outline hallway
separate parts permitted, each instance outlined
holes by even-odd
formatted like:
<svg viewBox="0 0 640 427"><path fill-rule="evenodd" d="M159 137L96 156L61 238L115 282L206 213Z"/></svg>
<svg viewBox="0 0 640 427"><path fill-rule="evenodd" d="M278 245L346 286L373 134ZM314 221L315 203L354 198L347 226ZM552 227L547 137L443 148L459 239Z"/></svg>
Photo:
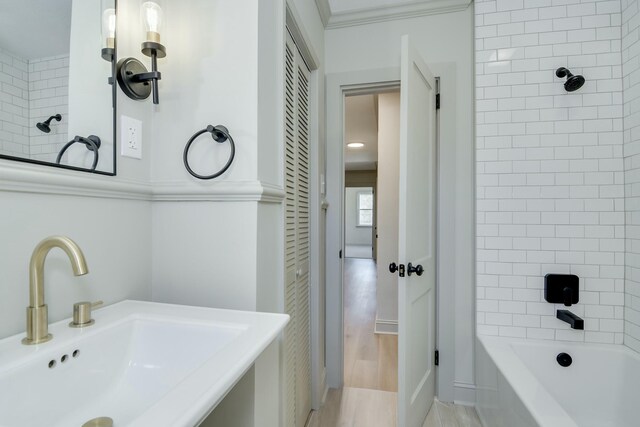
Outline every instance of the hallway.
<svg viewBox="0 0 640 427"><path fill-rule="evenodd" d="M345 327L344 389L330 389L324 405L320 411L314 411L309 423L308 427L396 427L397 391L397 358L398 344L397 335L374 333L376 309L376 266L373 259L346 258L344 265L344 311ZM474 408L440 402L436 399L423 427L481 427Z"/></svg>

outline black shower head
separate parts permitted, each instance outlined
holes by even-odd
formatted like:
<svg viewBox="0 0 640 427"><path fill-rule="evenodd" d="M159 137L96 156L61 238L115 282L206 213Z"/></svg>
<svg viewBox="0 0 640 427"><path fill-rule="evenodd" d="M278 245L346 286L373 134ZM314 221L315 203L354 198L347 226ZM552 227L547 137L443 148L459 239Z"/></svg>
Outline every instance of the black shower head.
<svg viewBox="0 0 640 427"><path fill-rule="evenodd" d="M556 76L560 78L567 77L567 81L564 84L565 90L568 92L572 92L582 87L585 82L585 78L581 75L573 75L566 67L561 67L556 70Z"/></svg>
<svg viewBox="0 0 640 427"><path fill-rule="evenodd" d="M45 133L50 133L51 129L50 126L50 122L54 119L57 121L61 121L62 117L59 113L48 118L46 121L37 123L36 126L39 130Z"/></svg>

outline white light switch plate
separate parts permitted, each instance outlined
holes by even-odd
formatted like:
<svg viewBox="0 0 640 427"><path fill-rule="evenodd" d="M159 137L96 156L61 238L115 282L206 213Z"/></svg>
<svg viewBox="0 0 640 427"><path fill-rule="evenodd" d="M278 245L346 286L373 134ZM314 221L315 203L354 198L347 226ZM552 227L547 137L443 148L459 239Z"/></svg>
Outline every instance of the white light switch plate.
<svg viewBox="0 0 640 427"><path fill-rule="evenodd" d="M120 140L121 154L123 156L140 159L142 158L142 122L127 116L122 115L120 119L121 136Z"/></svg>

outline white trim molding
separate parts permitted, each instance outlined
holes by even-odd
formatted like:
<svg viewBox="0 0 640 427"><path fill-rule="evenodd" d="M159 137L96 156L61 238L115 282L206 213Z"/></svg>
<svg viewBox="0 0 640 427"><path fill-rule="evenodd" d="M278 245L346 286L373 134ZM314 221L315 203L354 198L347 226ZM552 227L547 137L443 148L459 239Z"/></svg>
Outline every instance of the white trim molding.
<svg viewBox="0 0 640 427"><path fill-rule="evenodd" d="M331 16L331 9L329 4L329 0L316 0L315 2L322 22L325 27L327 27L329 20Z"/></svg>
<svg viewBox="0 0 640 427"><path fill-rule="evenodd" d="M416 17L420 16L455 12L467 9L471 3L471 0L426 0L407 2L403 4L361 9L346 12L332 13L329 0L316 0L316 4L321 18L326 28L328 29L367 24L386 21Z"/></svg>
<svg viewBox="0 0 640 427"><path fill-rule="evenodd" d="M85 173L60 169L56 169L11 162L0 164L0 191L31 193L63 195L104 198L143 200L151 201L152 188L150 184L146 183L124 180L116 177Z"/></svg>
<svg viewBox="0 0 640 427"><path fill-rule="evenodd" d="M454 403L467 406L475 406L476 400L476 385L468 383L460 382L456 381L454 384Z"/></svg>
<svg viewBox="0 0 640 427"><path fill-rule="evenodd" d="M187 182L157 182L149 183L126 180L116 177L47 168L29 165L7 163L0 165L0 191L74 196L149 201L238 201L270 203L281 203L284 198L284 190L281 186L257 181L225 181L201 183Z"/></svg>
<svg viewBox="0 0 640 427"><path fill-rule="evenodd" d="M398 335L398 320L388 320L380 319L376 316L374 331L375 334L385 334Z"/></svg>
<svg viewBox="0 0 640 427"><path fill-rule="evenodd" d="M257 181L221 181L214 183L210 183L197 186L192 183L185 183L181 182L175 183L170 182L160 183L153 183L152 201L252 201L268 203L279 203L285 198L285 193L282 187Z"/></svg>

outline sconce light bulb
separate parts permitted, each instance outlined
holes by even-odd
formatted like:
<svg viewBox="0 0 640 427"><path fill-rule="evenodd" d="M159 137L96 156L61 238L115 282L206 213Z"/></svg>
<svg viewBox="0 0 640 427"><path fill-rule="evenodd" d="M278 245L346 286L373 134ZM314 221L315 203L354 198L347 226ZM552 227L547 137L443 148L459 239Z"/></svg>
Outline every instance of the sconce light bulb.
<svg viewBox="0 0 640 427"><path fill-rule="evenodd" d="M115 36L116 22L116 18L115 14L109 17L109 33L110 37L114 38Z"/></svg>
<svg viewBox="0 0 640 427"><path fill-rule="evenodd" d="M116 11L112 8L108 8L103 13L103 36L106 41L106 48L114 48L115 46L116 17Z"/></svg>
<svg viewBox="0 0 640 427"><path fill-rule="evenodd" d="M147 41L160 42L160 30L162 25L163 15L161 7L155 2L148 1L143 3L141 7L141 13L146 33L146 37Z"/></svg>
<svg viewBox="0 0 640 427"><path fill-rule="evenodd" d="M147 9L147 14L146 18L148 22L149 30L150 31L154 32L158 32L158 16L157 12L153 9Z"/></svg>

